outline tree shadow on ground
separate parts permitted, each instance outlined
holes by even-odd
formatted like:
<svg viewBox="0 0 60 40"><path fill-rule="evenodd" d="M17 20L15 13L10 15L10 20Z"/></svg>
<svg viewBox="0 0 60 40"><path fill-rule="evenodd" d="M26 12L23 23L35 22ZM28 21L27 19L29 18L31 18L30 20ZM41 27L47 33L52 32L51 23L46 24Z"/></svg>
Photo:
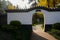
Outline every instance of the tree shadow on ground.
<svg viewBox="0 0 60 40"><path fill-rule="evenodd" d="M40 35L37 34L33 32L32 35L31 40L49 40L45 38L40 36Z"/></svg>

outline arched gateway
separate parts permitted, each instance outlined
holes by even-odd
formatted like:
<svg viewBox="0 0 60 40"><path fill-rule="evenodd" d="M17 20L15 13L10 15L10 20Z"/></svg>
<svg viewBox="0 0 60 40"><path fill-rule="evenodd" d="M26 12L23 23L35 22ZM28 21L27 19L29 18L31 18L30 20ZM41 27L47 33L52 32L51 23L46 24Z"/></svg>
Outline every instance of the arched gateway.
<svg viewBox="0 0 60 40"><path fill-rule="evenodd" d="M40 11L42 10L35 10L37 11L33 14L32 19L32 25L33 31L41 31L39 32L43 31L41 32L45 31L45 27L44 20L44 14Z"/></svg>

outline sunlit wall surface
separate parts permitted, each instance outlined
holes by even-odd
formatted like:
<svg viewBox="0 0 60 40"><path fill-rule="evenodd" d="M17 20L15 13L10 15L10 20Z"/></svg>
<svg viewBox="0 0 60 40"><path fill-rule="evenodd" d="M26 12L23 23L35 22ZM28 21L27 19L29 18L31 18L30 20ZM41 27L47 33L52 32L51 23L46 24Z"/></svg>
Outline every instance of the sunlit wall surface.
<svg viewBox="0 0 60 40"><path fill-rule="evenodd" d="M16 13L17 12L11 13L7 13L7 21L8 25L12 20L17 20L21 22L23 24L28 24L26 25L32 24L32 17L35 12L35 10L28 12L22 12L22 13L20 12Z"/></svg>
<svg viewBox="0 0 60 40"><path fill-rule="evenodd" d="M35 12L35 10L34 10L30 12L27 12L23 13L25 12L20 13L22 12L14 13L7 13L7 22L9 25L10 21L14 20L18 20L19 21L23 24L28 24L26 25L31 24L32 24L32 17ZM59 22L60 22L60 12L49 12L44 10L40 11L44 14L44 18L45 22L44 20L45 24L53 24Z"/></svg>

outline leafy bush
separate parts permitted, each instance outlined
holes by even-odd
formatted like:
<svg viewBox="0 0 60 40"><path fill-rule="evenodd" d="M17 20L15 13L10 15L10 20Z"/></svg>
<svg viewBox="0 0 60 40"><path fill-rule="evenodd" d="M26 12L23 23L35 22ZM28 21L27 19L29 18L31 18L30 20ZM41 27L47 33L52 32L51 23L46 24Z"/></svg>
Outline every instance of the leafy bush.
<svg viewBox="0 0 60 40"><path fill-rule="evenodd" d="M53 29L50 31L47 32L49 33L55 37L56 39L60 40L60 31L56 29Z"/></svg>
<svg viewBox="0 0 60 40"><path fill-rule="evenodd" d="M55 23L54 25L53 23L53 28L59 30L60 30L60 23Z"/></svg>
<svg viewBox="0 0 60 40"><path fill-rule="evenodd" d="M16 26L20 26L21 24L21 22L20 21L16 21L14 20L10 22L10 25Z"/></svg>
<svg viewBox="0 0 60 40"><path fill-rule="evenodd" d="M15 31L17 28L15 26L9 25L3 25L1 26L2 28L1 29L2 31L11 32Z"/></svg>
<svg viewBox="0 0 60 40"><path fill-rule="evenodd" d="M55 29L52 29L51 32L59 36L60 36L60 31Z"/></svg>
<svg viewBox="0 0 60 40"><path fill-rule="evenodd" d="M52 26L52 27L51 31L48 31L48 33L49 33L59 40L60 40L60 23L54 23Z"/></svg>
<svg viewBox="0 0 60 40"><path fill-rule="evenodd" d="M8 24L6 25L2 25L2 30L0 31L7 32L5 33L10 35L11 34L13 38L13 39L18 40L30 40L30 39L32 32L32 26L28 27L29 26L21 26L20 28L21 23L18 21L11 21L9 25ZM20 29L18 27L19 25ZM18 29L18 30L17 31L17 29ZM4 33L4 35L5 35L5 34Z"/></svg>

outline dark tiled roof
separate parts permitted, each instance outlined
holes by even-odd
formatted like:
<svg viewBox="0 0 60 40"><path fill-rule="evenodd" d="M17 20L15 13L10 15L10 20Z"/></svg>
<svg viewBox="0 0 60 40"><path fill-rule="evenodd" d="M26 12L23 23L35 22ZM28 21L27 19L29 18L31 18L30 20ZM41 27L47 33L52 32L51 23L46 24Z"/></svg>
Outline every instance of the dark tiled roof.
<svg viewBox="0 0 60 40"><path fill-rule="evenodd" d="M32 8L23 10L17 10L19 9L15 10L4 10L7 12L28 12L33 10L42 9L48 11L60 11L60 8L54 8L52 9L44 7L36 7Z"/></svg>

